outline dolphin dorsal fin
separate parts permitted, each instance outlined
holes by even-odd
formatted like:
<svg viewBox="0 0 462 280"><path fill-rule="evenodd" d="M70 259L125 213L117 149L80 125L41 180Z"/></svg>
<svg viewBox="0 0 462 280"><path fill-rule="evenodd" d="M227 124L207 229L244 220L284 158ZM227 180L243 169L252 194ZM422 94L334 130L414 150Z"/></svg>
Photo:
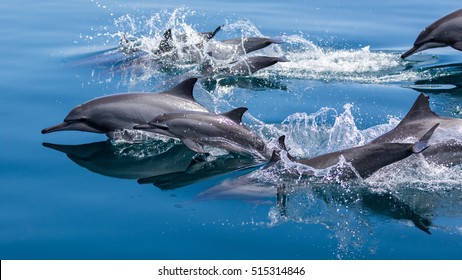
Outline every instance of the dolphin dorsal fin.
<svg viewBox="0 0 462 280"><path fill-rule="evenodd" d="M287 146L286 148L285 140L286 136L284 135L283 135L279 137L278 140L278 148L282 150L287 151Z"/></svg>
<svg viewBox="0 0 462 280"><path fill-rule="evenodd" d="M272 155L270 160L263 168L263 170L267 169L278 163L280 161L281 161L280 151L274 150L273 149Z"/></svg>
<svg viewBox="0 0 462 280"><path fill-rule="evenodd" d="M241 125L242 121L243 114L249 109L244 107L240 107L225 113L220 114L230 119L236 123Z"/></svg>
<svg viewBox="0 0 462 280"><path fill-rule="evenodd" d="M198 79L196 78L189 78L185 80L184 80L174 87L164 92L164 94L166 94L170 95L189 100L196 102L196 101L193 96L193 90L194 86Z"/></svg>
<svg viewBox="0 0 462 280"><path fill-rule="evenodd" d="M401 123L405 123L403 122L428 117L440 117L430 109L429 102L429 97L422 93L421 93L416 100L411 108L408 113L402 121Z"/></svg>

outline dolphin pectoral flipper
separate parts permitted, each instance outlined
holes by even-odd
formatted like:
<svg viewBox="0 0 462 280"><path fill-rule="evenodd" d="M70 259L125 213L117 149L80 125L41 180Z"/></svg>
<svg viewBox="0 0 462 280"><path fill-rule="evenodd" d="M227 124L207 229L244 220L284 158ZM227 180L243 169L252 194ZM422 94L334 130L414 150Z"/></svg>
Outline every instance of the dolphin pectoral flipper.
<svg viewBox="0 0 462 280"><path fill-rule="evenodd" d="M181 139L180 139L185 146L191 150L195 152L204 154L208 152L203 149L200 144L192 140L184 138L183 138Z"/></svg>
<svg viewBox="0 0 462 280"><path fill-rule="evenodd" d="M438 123L432 127L421 139L413 145L412 149L413 153L420 153L422 152L429 147L429 146L428 142L431 137L436 129L439 125L439 123Z"/></svg>
<svg viewBox="0 0 462 280"><path fill-rule="evenodd" d="M457 42L451 45L451 47L457 50L462 51L462 41L458 41L460 42Z"/></svg>

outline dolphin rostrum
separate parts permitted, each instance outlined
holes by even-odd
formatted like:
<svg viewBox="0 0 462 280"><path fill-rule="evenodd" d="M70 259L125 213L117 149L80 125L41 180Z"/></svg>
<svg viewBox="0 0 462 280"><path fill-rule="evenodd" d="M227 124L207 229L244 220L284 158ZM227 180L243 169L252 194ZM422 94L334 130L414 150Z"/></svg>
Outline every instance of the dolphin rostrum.
<svg viewBox="0 0 462 280"><path fill-rule="evenodd" d="M404 59L416 52L432 48L450 46L457 50L462 50L462 9L459 9L439 19L427 27L420 33L411 49L400 56Z"/></svg>
<svg viewBox="0 0 462 280"><path fill-rule="evenodd" d="M241 107L222 114L217 114L205 112L189 111L182 111L160 115L151 120L149 123L135 126L134 128L162 134L180 139L187 147L196 152L201 153L208 153L202 146L206 146L220 148L232 152L254 155L269 159L271 155L271 151L266 145L263 139L242 124L242 116L248 109Z"/></svg>
<svg viewBox="0 0 462 280"><path fill-rule="evenodd" d="M204 107L196 102L193 96L193 88L198 78L190 78L180 83L176 86L164 92L158 93L130 93L118 94L97 98L77 106L68 114L62 123L42 130L42 134L58 131L70 130L74 130L98 133L105 133L108 137L113 138L113 132L125 129L133 129L133 126L140 124L145 124L157 116L162 114L180 110L198 111L205 112L209 111Z"/></svg>

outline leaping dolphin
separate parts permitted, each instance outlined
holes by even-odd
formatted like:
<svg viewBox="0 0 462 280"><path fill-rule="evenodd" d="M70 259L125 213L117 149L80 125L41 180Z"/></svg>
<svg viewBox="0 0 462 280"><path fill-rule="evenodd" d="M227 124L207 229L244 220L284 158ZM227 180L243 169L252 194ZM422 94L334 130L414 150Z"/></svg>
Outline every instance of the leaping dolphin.
<svg viewBox="0 0 462 280"><path fill-rule="evenodd" d="M307 159L297 159L289 155L289 159L297 163L305 165L318 170L324 170L338 165L343 158L345 165L329 170L329 177L333 177L342 181L349 179L358 177L357 175L364 179L372 175L373 173L386 166L406 158L413 154L421 153L429 147L428 142L430 138L439 124L438 123L431 127L416 143L372 143L364 145L330 153ZM276 149L273 153L270 164L281 160ZM282 137L279 139L281 147L285 148L284 139ZM306 175L315 175L314 171L308 170Z"/></svg>
<svg viewBox="0 0 462 280"><path fill-rule="evenodd" d="M206 108L196 102L193 96L193 88L198 78L190 78L185 80L169 90L157 94L153 93L130 93L118 94L97 98L77 106L67 115L63 122L57 125L43 129L42 134L59 131L70 130L74 130L98 133L105 133L108 137L113 138L115 131L119 131L125 129L133 129L133 126L147 123L157 116L170 112L182 110L208 112Z"/></svg>
<svg viewBox="0 0 462 280"><path fill-rule="evenodd" d="M254 155L269 159L271 155L271 151L266 145L263 139L242 124L242 116L248 109L241 107L222 114L217 114L205 112L199 112L187 111L171 113L160 115L153 119L149 123L135 126L134 128L162 134L180 139L187 147L196 152L201 153L208 153L202 146L209 146L224 149L233 152Z"/></svg>
<svg viewBox="0 0 462 280"><path fill-rule="evenodd" d="M462 9L459 9L439 19L424 29L419 35L414 43L414 46L408 51L401 55L402 60L416 52L417 52L432 48L451 46L453 48L457 50L462 50Z"/></svg>

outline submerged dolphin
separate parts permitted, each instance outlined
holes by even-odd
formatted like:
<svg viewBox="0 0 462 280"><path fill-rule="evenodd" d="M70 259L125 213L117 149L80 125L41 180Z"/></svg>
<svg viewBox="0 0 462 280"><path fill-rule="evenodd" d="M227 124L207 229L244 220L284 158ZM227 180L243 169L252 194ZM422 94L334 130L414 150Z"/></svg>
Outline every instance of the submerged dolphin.
<svg viewBox="0 0 462 280"><path fill-rule="evenodd" d="M420 153L429 147L428 142L430 138L439 124L435 124L415 143L372 143L326 154L307 159L297 159L289 155L288 156L291 161L308 166L314 169L319 170L329 169L329 176L342 180L354 178L359 176L364 179L372 175L373 173L386 166L406 158L413 154ZM277 151L274 151L270 164L279 161L280 157ZM308 175L315 175L315 170L308 170L304 173ZM284 139L282 136L279 141L281 146L285 148ZM343 158L344 164L339 166Z"/></svg>
<svg viewBox="0 0 462 280"><path fill-rule="evenodd" d="M229 173L254 168L261 165L261 162L256 161L253 157L249 157L244 155L234 155L230 157L228 154L223 156L220 156L210 161L206 160L202 161L193 160L187 169L181 171L152 176L144 178L140 178L138 181L139 184L151 184L163 190L180 188L208 179ZM188 149L184 146L185 149Z"/></svg>
<svg viewBox="0 0 462 280"><path fill-rule="evenodd" d="M403 59L415 53L426 49L449 46L457 50L462 50L462 9L459 9L439 19L424 29L419 35L414 43L413 47L402 55L401 56Z"/></svg>
<svg viewBox="0 0 462 280"><path fill-rule="evenodd" d="M247 37L243 38L237 38L219 41L211 41L207 44L206 49L206 53L212 57L216 59L223 60L235 59L236 57L244 55L264 48L272 44L280 44L284 42L282 39L278 38L256 37Z"/></svg>
<svg viewBox="0 0 462 280"><path fill-rule="evenodd" d="M106 96L94 99L75 107L66 117L62 123L42 130L42 134L58 131L71 130L75 130L98 133L106 133L111 139L115 131L126 129L132 129L135 125L147 123L158 115L175 111L183 110L207 112L207 109L195 101L193 94L193 87L197 80L196 78L191 78L182 82L176 86L164 92L156 94L152 93L129 93Z"/></svg>
<svg viewBox="0 0 462 280"><path fill-rule="evenodd" d="M201 153L208 153L202 146L207 146L219 148L233 152L254 155L269 159L271 155L271 151L266 145L263 139L242 124L242 116L248 109L241 107L222 114L217 114L205 112L199 112L187 111L164 114L153 119L147 124L134 126L134 128L162 134L180 139L187 147L196 152Z"/></svg>
<svg viewBox="0 0 462 280"><path fill-rule="evenodd" d="M423 136L428 129L437 124L441 124L435 132L435 137L438 142L433 144L426 150L422 153L425 158L437 164L452 165L462 164L462 119L454 118L441 117L431 110L429 104L429 99L425 94L421 93L417 98L410 110L404 118L395 128L371 141L372 144L384 143L388 143L396 141L401 141L410 138L417 139Z"/></svg>
<svg viewBox="0 0 462 280"><path fill-rule="evenodd" d="M279 57L261 56L254 56L252 57L248 57L236 63L232 64L221 64L215 65L208 63L203 65L200 71L204 76L224 77L233 76L249 76L262 69L273 65L279 62L286 62L289 60L284 56Z"/></svg>

